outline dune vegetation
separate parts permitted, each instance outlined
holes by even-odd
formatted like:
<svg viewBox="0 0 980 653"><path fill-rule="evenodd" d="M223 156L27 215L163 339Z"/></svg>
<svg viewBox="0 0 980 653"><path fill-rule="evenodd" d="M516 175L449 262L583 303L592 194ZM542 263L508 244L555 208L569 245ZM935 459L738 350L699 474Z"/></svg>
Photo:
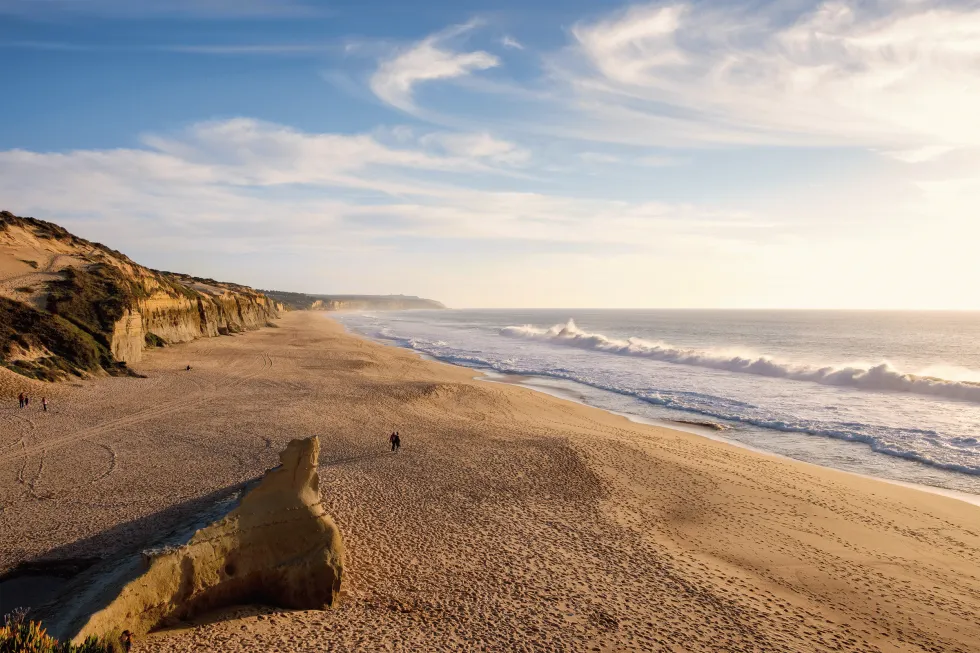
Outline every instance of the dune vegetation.
<svg viewBox="0 0 980 653"><path fill-rule="evenodd" d="M77 645L70 642L61 642L49 636L40 623L26 620L24 611L17 611L5 617L5 623L0 629L0 653L118 653L124 650L119 637L99 639L92 637Z"/></svg>

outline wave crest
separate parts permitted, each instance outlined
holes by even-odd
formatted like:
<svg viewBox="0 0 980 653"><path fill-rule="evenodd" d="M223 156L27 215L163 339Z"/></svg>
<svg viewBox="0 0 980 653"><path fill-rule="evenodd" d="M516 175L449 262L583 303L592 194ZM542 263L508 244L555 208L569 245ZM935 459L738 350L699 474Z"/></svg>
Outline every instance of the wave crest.
<svg viewBox="0 0 980 653"><path fill-rule="evenodd" d="M544 329L529 325L504 327L499 334L510 337L546 341L558 344L619 355L639 357L677 364L689 365L732 372L870 390L905 392L980 403L980 382L960 381L903 372L884 362L870 366L851 365L845 366L816 366L780 361L767 356L744 356L721 352L676 347L662 342L653 342L638 338L618 339L583 331L570 318L566 324L560 324Z"/></svg>

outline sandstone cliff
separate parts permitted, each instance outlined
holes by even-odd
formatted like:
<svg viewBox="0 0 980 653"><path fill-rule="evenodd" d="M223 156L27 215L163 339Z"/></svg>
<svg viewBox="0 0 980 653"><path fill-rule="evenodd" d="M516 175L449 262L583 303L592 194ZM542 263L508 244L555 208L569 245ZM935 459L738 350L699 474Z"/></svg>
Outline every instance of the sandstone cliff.
<svg viewBox="0 0 980 653"><path fill-rule="evenodd" d="M63 641L69 638L77 643L90 636L103 637L125 630L139 636L154 628L224 606L257 601L292 609L323 609L333 604L341 587L345 554L340 533L320 502L318 470L319 439L293 440L280 455L281 465L267 473L236 502L217 506L196 520L209 526L188 526L183 532L146 550L101 563L72 580L50 604L37 612L50 633Z"/></svg>
<svg viewBox="0 0 980 653"><path fill-rule="evenodd" d="M100 369L119 373L120 364L139 362L145 348L259 328L279 317L282 306L261 293L244 286L148 269L113 249L76 237L54 223L19 217L0 211L0 302L0 364L22 374L50 380L66 373L82 374ZM97 350L96 354L79 358L71 353L84 340L83 350ZM72 341L73 347L58 346L60 341Z"/></svg>

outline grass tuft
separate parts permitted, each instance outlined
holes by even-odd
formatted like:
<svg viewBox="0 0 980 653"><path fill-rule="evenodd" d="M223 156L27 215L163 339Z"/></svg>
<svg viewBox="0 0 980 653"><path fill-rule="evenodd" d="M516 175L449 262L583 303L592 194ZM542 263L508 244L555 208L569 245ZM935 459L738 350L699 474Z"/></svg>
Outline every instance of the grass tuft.
<svg viewBox="0 0 980 653"><path fill-rule="evenodd" d="M84 643L77 645L67 642L62 643L50 636L39 622L25 620L26 610L16 610L6 616L4 625L0 629L0 653L120 653L124 650L119 637L113 637L100 639L93 637L86 639Z"/></svg>

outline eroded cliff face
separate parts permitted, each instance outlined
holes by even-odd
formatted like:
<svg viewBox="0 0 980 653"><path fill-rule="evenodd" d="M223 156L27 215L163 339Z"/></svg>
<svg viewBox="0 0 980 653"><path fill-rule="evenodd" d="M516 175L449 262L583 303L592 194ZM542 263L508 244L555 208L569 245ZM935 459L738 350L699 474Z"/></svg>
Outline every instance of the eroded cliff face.
<svg viewBox="0 0 980 653"><path fill-rule="evenodd" d="M0 298L11 304L0 317L0 364L20 374L53 381L68 374L79 376L105 371L115 375L129 373L124 364L139 362L146 347L177 343L260 328L280 316L283 306L249 287L144 268L116 250L74 236L57 225L0 211Z"/></svg>
<svg viewBox="0 0 980 653"><path fill-rule="evenodd" d="M115 323L110 341L111 353L116 360L129 363L141 360L145 342L142 316L139 311L127 310L123 317Z"/></svg>
<svg viewBox="0 0 980 653"><path fill-rule="evenodd" d="M153 336L166 344L187 342L204 337L213 337L257 329L280 317L281 307L262 295L241 293L226 290L216 295L202 287L197 297L174 297L161 292L137 301L135 309L116 322L112 339L112 352L115 359L129 363L138 362Z"/></svg>

